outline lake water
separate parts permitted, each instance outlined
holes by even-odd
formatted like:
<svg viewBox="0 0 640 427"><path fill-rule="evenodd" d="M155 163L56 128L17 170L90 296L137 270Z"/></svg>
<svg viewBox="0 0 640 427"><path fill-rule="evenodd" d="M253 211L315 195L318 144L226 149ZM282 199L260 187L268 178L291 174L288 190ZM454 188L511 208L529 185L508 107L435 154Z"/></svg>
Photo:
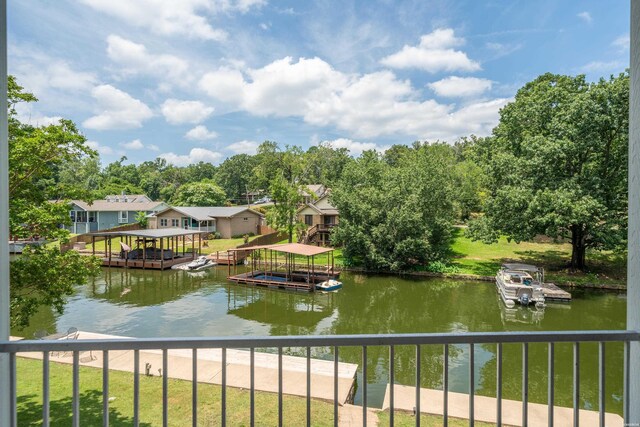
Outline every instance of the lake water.
<svg viewBox="0 0 640 427"><path fill-rule="evenodd" d="M31 336L36 330L63 331L72 326L87 331L135 337L167 337L252 335L257 336L282 335L487 331L529 331L625 329L626 299L623 295L594 292L574 292L574 300L569 304L550 304L543 312L521 308L508 310L501 302L492 283L431 279L419 279L343 273L344 289L332 294L305 294L240 286L226 282L227 268L217 267L201 272L103 269L101 276L82 287L69 300L62 315L55 315L49 308L39 312L27 330L12 332L16 335ZM370 406L381 406L388 375L389 356L387 347L370 347L368 351L368 401ZM597 344L581 344L581 406L591 409L598 409ZM606 346L607 364L606 379L607 411L622 413L622 344L613 343ZM547 344L529 344L529 401L545 403L547 387ZM556 405L572 406L572 344L556 345ZM495 395L495 345L475 345L476 393L483 395ZM520 345L505 345L503 353L504 397L520 400L522 367ZM443 346L423 346L421 387L441 388ZM468 346L455 346L450 349L450 390L462 392L468 391ZM415 385L415 347L398 346L395 351L396 383ZM361 364L361 348L341 348L341 361ZM332 359L331 349L314 349L314 357ZM304 355L304 349L288 349L288 353ZM363 382L358 376L357 404Z"/></svg>

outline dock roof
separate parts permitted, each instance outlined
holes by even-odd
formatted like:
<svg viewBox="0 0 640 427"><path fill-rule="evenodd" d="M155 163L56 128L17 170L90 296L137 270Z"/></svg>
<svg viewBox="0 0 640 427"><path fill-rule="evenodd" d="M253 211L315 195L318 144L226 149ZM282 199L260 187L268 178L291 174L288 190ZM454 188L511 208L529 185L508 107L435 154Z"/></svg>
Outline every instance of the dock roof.
<svg viewBox="0 0 640 427"><path fill-rule="evenodd" d="M242 248L237 248L229 249L229 251L242 252L257 250L262 249L267 249L279 252L288 253L296 255L309 256L313 256L333 251L335 248L327 247L322 247L297 243L286 243L284 244L262 245L251 246Z"/></svg>
<svg viewBox="0 0 640 427"><path fill-rule="evenodd" d="M88 235L105 237L124 236L130 236L150 238L163 238L199 234L200 232L196 230L188 230L180 228L163 228L159 229L130 230L124 231L107 231L90 233Z"/></svg>

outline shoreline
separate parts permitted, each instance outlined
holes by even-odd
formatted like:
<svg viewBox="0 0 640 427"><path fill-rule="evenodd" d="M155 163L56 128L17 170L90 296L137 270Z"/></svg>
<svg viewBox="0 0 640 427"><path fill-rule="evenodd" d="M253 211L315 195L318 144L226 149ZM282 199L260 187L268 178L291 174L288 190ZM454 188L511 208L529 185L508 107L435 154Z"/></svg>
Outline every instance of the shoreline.
<svg viewBox="0 0 640 427"><path fill-rule="evenodd" d="M356 273L371 274L381 274L399 276L426 277L440 278L460 280L480 281L485 282L495 282L495 276L483 276L470 274L450 273L440 273L424 271L403 271L399 272L367 270L361 267L343 267L341 271L347 271ZM581 289L600 290L612 292L626 292L627 287L622 285L604 284L579 284L572 282L564 282L562 283L553 283L559 287L571 289Z"/></svg>

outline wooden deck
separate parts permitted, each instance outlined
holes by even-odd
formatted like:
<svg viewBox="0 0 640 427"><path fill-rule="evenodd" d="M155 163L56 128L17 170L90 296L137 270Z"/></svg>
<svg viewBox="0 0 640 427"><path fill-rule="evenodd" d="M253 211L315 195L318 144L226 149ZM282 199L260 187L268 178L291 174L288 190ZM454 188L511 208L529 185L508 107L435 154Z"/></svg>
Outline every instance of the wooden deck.
<svg viewBox="0 0 640 427"><path fill-rule="evenodd" d="M214 261L219 265L238 265L243 264L246 258L246 255L242 256L237 253L235 257L227 252L223 251L224 252L217 252L209 254L208 258Z"/></svg>
<svg viewBox="0 0 640 427"><path fill-rule="evenodd" d="M570 302L572 298L570 293L560 288L556 285L552 283L543 283L543 290L546 301L555 302Z"/></svg>
<svg viewBox="0 0 640 427"><path fill-rule="evenodd" d="M148 260L144 261L139 259L132 260L132 259L127 260L120 258L116 258L112 257L110 261L109 258L102 258L102 265L108 267L128 268L147 269L162 270L169 269L174 265L189 262L194 259L190 255L182 257L179 257L162 261L158 260Z"/></svg>
<svg viewBox="0 0 640 427"><path fill-rule="evenodd" d="M242 273L227 277L227 280L246 285L250 285L261 286L269 288L286 289L290 289L298 291L302 291L311 292L315 291L315 282L307 283L306 278L301 275L294 275L293 280L289 281L271 280L267 278L260 278L260 276L270 275L270 272L260 271L253 271L246 273Z"/></svg>

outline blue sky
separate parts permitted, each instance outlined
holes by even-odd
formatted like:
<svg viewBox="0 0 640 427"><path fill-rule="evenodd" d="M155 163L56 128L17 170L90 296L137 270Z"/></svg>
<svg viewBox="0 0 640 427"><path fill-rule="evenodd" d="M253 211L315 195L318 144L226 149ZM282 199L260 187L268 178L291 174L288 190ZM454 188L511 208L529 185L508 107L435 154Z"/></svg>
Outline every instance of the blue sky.
<svg viewBox="0 0 640 427"><path fill-rule="evenodd" d="M357 155L364 149L383 149L393 144L436 139L450 142L468 134L488 135L497 121L499 109L512 99L519 87L545 72L586 75L592 80L624 71L629 62L629 1L505 1L292 1L258 0L9 0L9 72L41 101L19 111L22 120L44 125L61 116L75 121L106 164L123 156L136 163L162 156L178 166L203 160L217 164L235 153L254 153L259 142L270 140L305 148L326 140Z"/></svg>

